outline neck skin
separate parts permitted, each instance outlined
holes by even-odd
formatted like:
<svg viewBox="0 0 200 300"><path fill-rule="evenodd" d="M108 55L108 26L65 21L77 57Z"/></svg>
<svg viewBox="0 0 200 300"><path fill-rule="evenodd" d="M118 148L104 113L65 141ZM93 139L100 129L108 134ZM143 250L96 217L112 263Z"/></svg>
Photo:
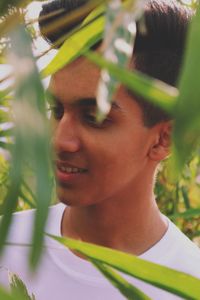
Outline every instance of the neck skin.
<svg viewBox="0 0 200 300"><path fill-rule="evenodd" d="M83 207L67 207L65 210L62 221L62 235L87 242L96 244L122 251L135 255L139 255L145 252L160 240L167 230L167 223L163 218L157 206L153 193L153 179L150 182L149 178L154 178L146 174L146 176L140 176L126 191L122 191L118 196L113 199L108 199L99 204Z"/></svg>

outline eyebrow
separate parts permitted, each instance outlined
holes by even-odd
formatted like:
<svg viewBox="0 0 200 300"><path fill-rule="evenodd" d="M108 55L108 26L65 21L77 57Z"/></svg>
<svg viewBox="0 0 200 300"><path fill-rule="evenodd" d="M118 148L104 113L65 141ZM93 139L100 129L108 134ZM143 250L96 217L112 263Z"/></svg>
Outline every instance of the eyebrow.
<svg viewBox="0 0 200 300"><path fill-rule="evenodd" d="M75 103L75 107L76 105L81 107L90 106L97 106L97 103L96 98L80 98L82 99L78 99ZM111 103L111 107L114 109L121 109L119 105L115 101Z"/></svg>
<svg viewBox="0 0 200 300"><path fill-rule="evenodd" d="M90 98L80 98L68 104L75 107L84 107L93 106L97 106L96 98L90 97L92 98L88 97ZM48 94L52 97L54 102L63 104L62 103L63 101L57 96L50 91L47 91L47 95ZM121 110L121 108L116 101L113 101L111 105L112 109L117 110Z"/></svg>

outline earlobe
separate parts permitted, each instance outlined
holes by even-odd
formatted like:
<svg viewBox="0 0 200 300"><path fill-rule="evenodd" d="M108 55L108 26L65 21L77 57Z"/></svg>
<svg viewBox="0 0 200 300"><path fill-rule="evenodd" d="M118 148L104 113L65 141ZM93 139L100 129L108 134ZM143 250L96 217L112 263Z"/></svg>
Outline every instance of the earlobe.
<svg viewBox="0 0 200 300"><path fill-rule="evenodd" d="M151 160L159 162L165 159L170 153L171 139L172 123L170 122L163 122L159 124L158 124L156 129L155 132L154 140L151 147L149 151L149 157Z"/></svg>

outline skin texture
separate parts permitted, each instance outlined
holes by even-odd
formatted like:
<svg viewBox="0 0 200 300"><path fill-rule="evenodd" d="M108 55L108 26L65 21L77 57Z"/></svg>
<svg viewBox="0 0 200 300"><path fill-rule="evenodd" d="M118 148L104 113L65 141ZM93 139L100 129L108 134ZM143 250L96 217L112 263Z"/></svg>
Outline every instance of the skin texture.
<svg viewBox="0 0 200 300"><path fill-rule="evenodd" d="M95 102L90 99L95 99L95 95L100 73L99 69L86 59L82 57L77 60L54 75L51 81L50 89L55 98L55 103L52 107L53 144L56 156L55 171L57 182L57 192L59 200L68 205L65 211L62 222L62 235L106 246L138 255L144 252L159 240L167 230L167 225L163 219L156 205L153 193L154 175L158 163L168 155L170 142L170 126L169 122L160 123L151 128L145 127L143 123L142 112L139 106L123 87L120 87L115 96L115 102L106 120L100 125L95 122ZM84 172L71 175L62 172L61 167L74 167L81 168Z"/></svg>

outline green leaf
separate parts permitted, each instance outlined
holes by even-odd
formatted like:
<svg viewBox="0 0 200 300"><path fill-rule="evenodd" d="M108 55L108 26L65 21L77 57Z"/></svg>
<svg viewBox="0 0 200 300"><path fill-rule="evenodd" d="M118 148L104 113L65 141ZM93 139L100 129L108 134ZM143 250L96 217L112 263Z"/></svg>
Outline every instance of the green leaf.
<svg viewBox="0 0 200 300"><path fill-rule="evenodd" d="M37 155L35 162L36 168L37 188L36 192L37 206L33 236L33 246L30 258L30 262L33 269L36 268L40 258L43 247L43 242L44 236L43 234L48 214L48 208L51 202L52 187L52 182L50 176L50 163L48 159L50 154L50 150L48 145L47 135L45 141L45 136L41 136L41 138L36 141L34 150ZM44 143L44 142L46 142L46 149Z"/></svg>
<svg viewBox="0 0 200 300"><path fill-rule="evenodd" d="M191 207L189 198L188 193L188 191L184 185L181 189L182 194L183 198L183 199L185 206L186 209L190 209Z"/></svg>
<svg viewBox="0 0 200 300"><path fill-rule="evenodd" d="M31 209L35 209L36 207L34 203L32 203L32 202L22 190L21 188L19 195L19 197L21 197L26 204L28 204Z"/></svg>
<svg viewBox="0 0 200 300"><path fill-rule="evenodd" d="M9 115L7 111L3 111L0 107L0 123L2 123L9 122L10 118L9 119ZM7 131L5 130L0 129L0 133L1 135L2 131Z"/></svg>
<svg viewBox="0 0 200 300"><path fill-rule="evenodd" d="M50 161L49 133L45 114L46 110L45 95L39 74L32 54L31 41L25 29L19 25L15 30L11 37L12 44L10 58L14 68L15 80L15 99L14 103L15 125L15 142L13 146L13 153L11 166L11 187L8 191L3 208L4 214L0 229L0 243L1 251L5 242L7 233L11 222L12 214L16 207L18 198L20 193L23 176L22 170L27 160L34 168L34 174L36 178L36 192L37 206L33 236L33 248L31 248L30 261L33 268L37 265L41 254L44 238L43 233L48 213L48 207L51 201L51 191L52 183L50 179L51 166Z"/></svg>
<svg viewBox="0 0 200 300"><path fill-rule="evenodd" d="M136 18L137 12L139 7L134 7L133 1L128 10L123 10L121 1L115 2L112 1L107 3L106 12L105 19L106 17L106 23L104 31L104 41L102 46L102 50L103 56L107 60L112 62L123 68L127 65L132 55L134 43L135 43L136 31L129 31L130 24L136 28ZM108 75L107 70L103 69L100 75L100 79L97 90L97 121L101 123L103 121L110 110L114 95L117 89L118 85L118 80L114 77ZM122 49L116 45L117 40L123 42L126 46ZM127 46L129 51L124 51Z"/></svg>
<svg viewBox="0 0 200 300"><path fill-rule="evenodd" d="M189 209L188 209L184 212L177 213L167 216L171 219L173 219L180 218L189 219L193 217L198 216L200 215L200 208L191 208Z"/></svg>
<svg viewBox="0 0 200 300"><path fill-rule="evenodd" d="M190 27L183 68L182 75L180 79L179 88L180 92L175 110L175 120L173 136L174 150L175 155L174 158L176 169L179 173L181 171L186 161L194 149L199 139L200 125L200 117L199 113L200 109L200 103L199 99L200 91L200 86L199 82L200 74L200 61L199 57L200 49L200 7L199 7L196 14Z"/></svg>
<svg viewBox="0 0 200 300"><path fill-rule="evenodd" d="M11 291L11 294L16 297L16 294L19 298L20 296L20 300L34 300L35 298L35 296L34 295L30 296L29 295L28 291L24 283L15 273L9 272L9 279Z"/></svg>
<svg viewBox="0 0 200 300"><path fill-rule="evenodd" d="M84 25L79 31L74 34L68 39L65 42L55 57L50 63L42 72L42 76L45 77L53 74L80 56L92 46L102 38L105 21L105 16L100 16L91 22L91 15L85 20L88 20L88 25L86 26L87 23L83 23ZM92 11L92 16L96 17L95 16L99 14L99 8L93 12Z"/></svg>
<svg viewBox="0 0 200 300"><path fill-rule="evenodd" d="M3 105L5 99L11 91L12 89L12 87L9 87L9 88L2 90L0 90L0 106L2 104Z"/></svg>
<svg viewBox="0 0 200 300"><path fill-rule="evenodd" d="M9 150L9 151L13 149L13 145L12 144L1 141L0 142L0 148L7 150Z"/></svg>
<svg viewBox="0 0 200 300"><path fill-rule="evenodd" d="M121 293L122 294L128 299L131 300L150 300L150 298L138 289L132 285L126 280L111 268L106 265L102 263L100 263L94 260L91 260L92 262L99 270Z"/></svg>
<svg viewBox="0 0 200 300"><path fill-rule="evenodd" d="M200 280L190 275L147 261L144 260L138 257L115 250L92 244L87 243L67 238L59 237L47 234L50 238L51 237L72 250L77 251L81 254L91 259L108 265L118 270L155 286L162 289L187 299L198 299L200 294Z"/></svg>
<svg viewBox="0 0 200 300"><path fill-rule="evenodd" d="M162 82L156 79L151 78L143 74L136 71L132 72L126 69L121 68L121 67L106 60L98 54L94 52L90 52L88 51L85 56L100 67L108 70L110 74L116 78L116 79L127 87L137 95L142 97L146 100L158 106L164 110L171 115L173 115L175 105L178 94L177 89Z"/></svg>
<svg viewBox="0 0 200 300"><path fill-rule="evenodd" d="M7 129L4 130L0 129L0 137L11 137L13 134L13 129L11 128ZM1 112L0 114L1 116Z"/></svg>
<svg viewBox="0 0 200 300"><path fill-rule="evenodd" d="M21 192L20 190L20 195L23 199L25 203L26 201L30 207L35 208L36 208L36 206L37 200L35 195L30 187L26 182L24 178L22 181ZM29 195L32 201L30 203L30 201L27 197L26 195L28 194ZM23 194L22 190L26 191Z"/></svg>
<svg viewBox="0 0 200 300"><path fill-rule="evenodd" d="M12 157L13 161L12 167L10 171L11 185L12 188L9 189L3 204L3 211L4 213L1 221L0 228L0 251L2 252L4 244L5 244L6 237L8 233L12 218L12 214L17 206L17 202L20 189L20 185L22 177L22 166L20 157L18 155L19 153L23 153L22 144L20 140L20 137L16 136L16 141L15 145L13 149L13 153ZM3 143L0 143L1 147Z"/></svg>
<svg viewBox="0 0 200 300"><path fill-rule="evenodd" d="M19 297L18 299L6 291L5 290L4 288L0 286L0 299L5 300L19 300Z"/></svg>

